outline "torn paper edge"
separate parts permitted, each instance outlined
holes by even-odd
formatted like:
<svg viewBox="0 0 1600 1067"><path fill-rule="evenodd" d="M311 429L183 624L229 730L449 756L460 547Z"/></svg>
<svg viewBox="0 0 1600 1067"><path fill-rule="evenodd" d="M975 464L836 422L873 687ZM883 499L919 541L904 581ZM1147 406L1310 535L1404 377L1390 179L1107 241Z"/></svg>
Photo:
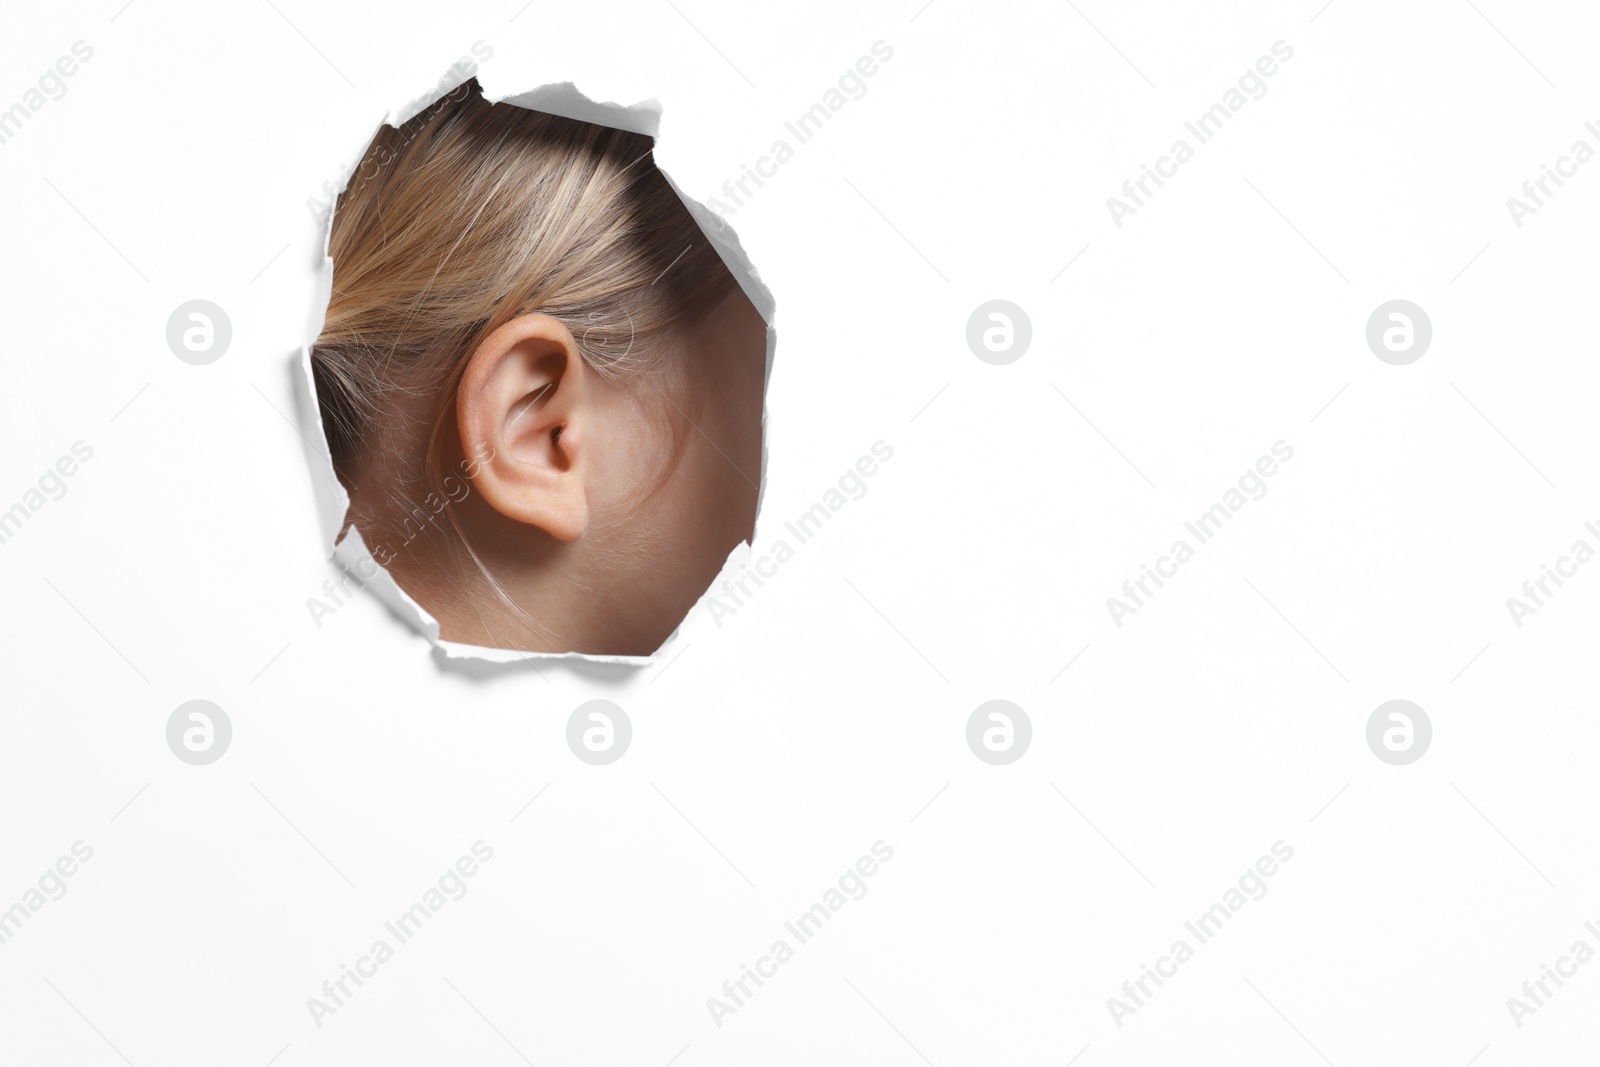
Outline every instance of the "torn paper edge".
<svg viewBox="0 0 1600 1067"><path fill-rule="evenodd" d="M653 99L630 105L591 100L571 82L550 83L519 94L494 95L478 70L453 65L434 90L387 114L369 133L334 192L332 205L323 221L321 254L317 269L309 338L291 361L296 411L303 436L318 443L309 459L318 511L320 544L332 546L327 558L355 576L392 614L427 639L447 665L485 664L494 667L512 667L536 661L647 666L672 645L735 563L749 564L751 541L736 545L711 583L661 645L648 656L534 652L453 642L440 637L439 622L398 584L387 569L373 558L355 524L337 541L349 510L349 496L333 471L312 371L311 350L323 327L332 292L331 228L338 199L360 166L367 147L384 125L399 126L477 76L489 103L504 103L649 136L657 143L663 108ZM767 398L776 352L775 302L728 221L691 198L662 166L660 170L767 324L767 345L763 392L761 475L758 480L757 533L767 486L769 412Z"/></svg>

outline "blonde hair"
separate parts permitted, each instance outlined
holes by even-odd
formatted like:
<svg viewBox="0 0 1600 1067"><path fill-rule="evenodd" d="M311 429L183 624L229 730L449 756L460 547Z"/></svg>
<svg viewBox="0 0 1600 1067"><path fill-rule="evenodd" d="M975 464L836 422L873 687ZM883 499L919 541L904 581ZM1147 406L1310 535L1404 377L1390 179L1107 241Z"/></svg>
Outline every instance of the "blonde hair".
<svg viewBox="0 0 1600 1067"><path fill-rule="evenodd" d="M342 481L371 478L375 458L388 463L388 496L415 499L442 483L442 450L454 420L454 399L467 361L486 335L521 314L541 311L562 321L576 338L584 363L611 380L662 369L654 358L668 332L694 325L737 283L651 156L650 137L484 99L475 78L398 127L380 128L334 209L329 250L334 264L331 301L311 359L329 449Z"/></svg>

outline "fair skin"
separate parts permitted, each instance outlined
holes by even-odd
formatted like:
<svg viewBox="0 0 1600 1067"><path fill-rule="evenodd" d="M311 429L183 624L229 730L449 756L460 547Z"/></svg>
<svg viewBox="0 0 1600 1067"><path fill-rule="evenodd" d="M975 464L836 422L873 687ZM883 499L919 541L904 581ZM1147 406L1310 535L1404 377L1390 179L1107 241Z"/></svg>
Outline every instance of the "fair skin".
<svg viewBox="0 0 1600 1067"><path fill-rule="evenodd" d="M647 656L663 643L710 584L734 546L753 537L760 472L767 327L754 307L736 286L702 320L666 343L673 351L649 354L678 369L672 381L649 375L610 380L583 361L571 330L548 314L522 314L489 335L470 356L455 402L459 452L451 461L473 456L471 490L451 509L473 551L512 603L507 604L474 564L441 539L420 540L388 564L395 576L439 621L445 640L530 651Z"/></svg>

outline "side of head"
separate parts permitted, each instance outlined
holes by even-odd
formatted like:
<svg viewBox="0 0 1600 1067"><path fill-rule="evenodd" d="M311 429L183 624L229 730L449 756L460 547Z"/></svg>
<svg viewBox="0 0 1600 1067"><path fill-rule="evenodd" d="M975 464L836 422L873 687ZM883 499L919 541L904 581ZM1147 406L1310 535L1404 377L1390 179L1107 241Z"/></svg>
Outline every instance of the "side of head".
<svg viewBox="0 0 1600 1067"><path fill-rule="evenodd" d="M651 140L641 135L484 100L473 80L401 126L380 129L336 207L332 222L333 294L311 361L334 467L352 499L349 518L405 590L439 620L445 639L535 651L647 654L659 646L705 589L733 547L752 535L760 467L767 328L651 157Z"/></svg>

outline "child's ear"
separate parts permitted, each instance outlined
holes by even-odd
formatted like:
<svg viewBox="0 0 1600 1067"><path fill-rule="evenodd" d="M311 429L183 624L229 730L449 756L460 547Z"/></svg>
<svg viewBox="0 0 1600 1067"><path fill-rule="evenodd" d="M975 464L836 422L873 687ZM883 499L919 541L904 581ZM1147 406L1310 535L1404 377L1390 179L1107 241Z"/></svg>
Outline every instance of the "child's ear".
<svg viewBox="0 0 1600 1067"><path fill-rule="evenodd" d="M473 483L489 505L511 519L541 528L561 541L574 541L584 533L589 518L585 490L587 432L591 421L590 372L579 353L574 337L562 322L546 314L524 314L499 327L482 342L468 360L457 395L457 416L463 452L477 467Z"/></svg>

